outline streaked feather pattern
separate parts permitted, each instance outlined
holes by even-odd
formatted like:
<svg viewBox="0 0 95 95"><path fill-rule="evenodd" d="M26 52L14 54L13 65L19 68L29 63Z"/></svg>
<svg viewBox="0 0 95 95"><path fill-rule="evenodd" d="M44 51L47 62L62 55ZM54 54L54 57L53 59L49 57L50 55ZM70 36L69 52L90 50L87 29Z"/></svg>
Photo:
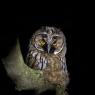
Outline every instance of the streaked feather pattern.
<svg viewBox="0 0 95 95"><path fill-rule="evenodd" d="M69 81L68 72L67 68L65 55L66 53L67 48L66 47L66 40L64 34L58 29L51 27L53 28L49 27L44 27L46 28L41 29L34 33L34 34L30 40L29 49L29 51L27 55L27 65L34 69L38 70L42 70L44 75L44 78L53 84L62 85L60 86L65 86L67 85ZM40 40L44 41L44 43L40 45ZM46 46L44 50L44 47L41 45L44 45L45 42L47 44L45 44ZM53 48L53 42L55 46ZM51 50L53 49L53 51L52 52L48 52L51 51ZM47 52L46 50L47 48ZM55 45L56 44L58 45Z"/></svg>

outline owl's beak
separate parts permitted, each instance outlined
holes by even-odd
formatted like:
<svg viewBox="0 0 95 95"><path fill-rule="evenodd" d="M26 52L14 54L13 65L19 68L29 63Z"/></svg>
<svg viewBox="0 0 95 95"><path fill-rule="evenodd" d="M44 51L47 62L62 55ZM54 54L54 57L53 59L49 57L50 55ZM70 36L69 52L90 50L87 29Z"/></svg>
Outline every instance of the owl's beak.
<svg viewBox="0 0 95 95"><path fill-rule="evenodd" d="M45 52L50 53L51 46L48 42L48 44L46 43L43 47L44 51L47 51Z"/></svg>
<svg viewBox="0 0 95 95"><path fill-rule="evenodd" d="M47 46L47 52L50 53L54 53L55 49L55 47L53 47L51 43L48 43Z"/></svg>
<svg viewBox="0 0 95 95"><path fill-rule="evenodd" d="M46 51L48 53L53 53L55 49L56 48L52 47L52 43L46 43L43 47L44 51Z"/></svg>

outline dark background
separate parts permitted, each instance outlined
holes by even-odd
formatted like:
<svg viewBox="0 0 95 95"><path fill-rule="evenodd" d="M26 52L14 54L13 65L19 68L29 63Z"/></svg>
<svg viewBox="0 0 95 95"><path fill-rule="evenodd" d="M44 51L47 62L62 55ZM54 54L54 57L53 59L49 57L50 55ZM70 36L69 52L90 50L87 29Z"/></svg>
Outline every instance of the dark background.
<svg viewBox="0 0 95 95"><path fill-rule="evenodd" d="M68 86L68 91L69 95L82 95L84 88L84 86L86 83L84 79L85 75L86 75L87 71L85 68L84 70L85 64L82 64L82 62L78 61L80 59L80 55L76 55L74 56L74 60L72 63L72 58L74 51L72 53L73 37L74 33L72 29L72 9L70 8L65 8L63 14L59 15L55 14L56 15L41 15L23 16L19 16L13 17L15 20L15 25L7 25L6 30L7 28L7 33L6 31L2 31L0 34L0 58L1 58L7 55L9 51L10 51L16 40L16 38L19 38L21 43L21 47L24 58L27 52L27 49L28 41L32 34L34 32L42 26L54 26L61 29L64 33L66 37L67 45L67 52L66 56L68 69L70 76L70 82ZM14 89L14 84L9 77L8 77L4 68L1 61L0 62L0 93L4 94L15 95L34 95L34 92L32 91L23 91L19 92ZM52 91L48 91L43 95L46 95L46 93L51 94L56 93ZM78 48L80 47L75 47ZM73 49L75 49L74 47Z"/></svg>

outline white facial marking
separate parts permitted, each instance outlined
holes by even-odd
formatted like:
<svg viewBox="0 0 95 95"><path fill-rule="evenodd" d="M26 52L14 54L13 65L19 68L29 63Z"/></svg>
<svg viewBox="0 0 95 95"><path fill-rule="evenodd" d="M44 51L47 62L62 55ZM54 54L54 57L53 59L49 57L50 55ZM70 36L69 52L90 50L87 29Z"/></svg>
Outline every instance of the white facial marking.
<svg viewBox="0 0 95 95"><path fill-rule="evenodd" d="M37 54L37 50L36 52L34 51L32 55L34 58Z"/></svg>
<svg viewBox="0 0 95 95"><path fill-rule="evenodd" d="M58 54L63 48L63 45L61 48L55 51L54 50L54 54Z"/></svg>

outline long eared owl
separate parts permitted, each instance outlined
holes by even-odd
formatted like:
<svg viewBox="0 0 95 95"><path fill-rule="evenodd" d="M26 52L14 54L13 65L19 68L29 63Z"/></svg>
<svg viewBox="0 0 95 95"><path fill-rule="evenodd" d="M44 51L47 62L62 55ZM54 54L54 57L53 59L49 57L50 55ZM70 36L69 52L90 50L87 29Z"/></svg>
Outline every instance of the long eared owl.
<svg viewBox="0 0 95 95"><path fill-rule="evenodd" d="M60 29L58 29L55 27L51 27L45 26L47 27L43 27L35 32L31 38L30 41L29 45L29 49L26 60L27 60L27 65L33 69L37 70L41 70L43 71L44 77L45 79L53 84L64 86L68 83L68 73L67 69L66 60L65 56L67 48L66 47L66 39L63 33Z"/></svg>

